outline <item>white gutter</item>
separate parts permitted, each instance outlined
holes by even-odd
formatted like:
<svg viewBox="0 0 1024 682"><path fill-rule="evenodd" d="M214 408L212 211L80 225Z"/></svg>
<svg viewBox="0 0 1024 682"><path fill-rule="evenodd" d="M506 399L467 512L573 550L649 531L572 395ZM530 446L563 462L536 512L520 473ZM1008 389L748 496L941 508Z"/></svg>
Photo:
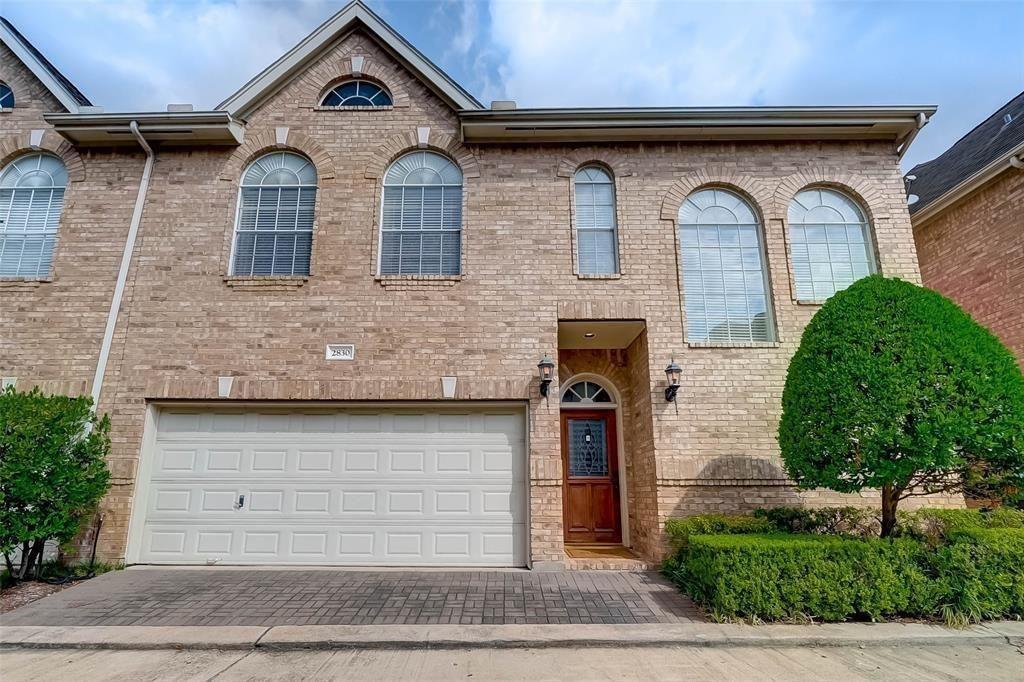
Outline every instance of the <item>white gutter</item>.
<svg viewBox="0 0 1024 682"><path fill-rule="evenodd" d="M119 313L144 206L146 201L155 155L152 149L140 133L137 121L133 120L129 123L131 131L146 154L146 160L127 236L102 342L91 391L94 411L98 405L117 320Z"/></svg>
<svg viewBox="0 0 1024 682"><path fill-rule="evenodd" d="M929 121L929 117L924 113L922 112L917 114L917 126L908 134L898 150L898 160L901 160L920 131Z"/></svg>

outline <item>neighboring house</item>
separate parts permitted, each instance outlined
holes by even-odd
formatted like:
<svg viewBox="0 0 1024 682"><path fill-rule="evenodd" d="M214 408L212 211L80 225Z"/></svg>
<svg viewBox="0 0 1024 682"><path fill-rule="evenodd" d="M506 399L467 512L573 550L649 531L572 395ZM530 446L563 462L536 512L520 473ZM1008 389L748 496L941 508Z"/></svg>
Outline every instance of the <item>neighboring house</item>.
<svg viewBox="0 0 1024 682"><path fill-rule="evenodd" d="M924 284L950 297L999 337L1016 355L1020 363L1024 364L1024 93L1020 93L934 160L918 165L907 174L908 195L917 196L910 209Z"/></svg>
<svg viewBox="0 0 1024 682"><path fill-rule="evenodd" d="M877 504L877 497L795 491L782 469L775 437L786 370L804 327L824 299L869 272L920 280L898 159L934 107L887 107L523 110L506 101L485 108L362 4L353 2L211 112L173 105L167 112L121 114L97 111L9 25L3 24L0 64L4 109L0 116L0 303L0 376L19 387L93 395L112 420L112 488L103 505L100 557L150 563L273 563L581 566L566 555L566 543L622 543L650 561L663 555L663 523L670 516L780 504Z"/></svg>

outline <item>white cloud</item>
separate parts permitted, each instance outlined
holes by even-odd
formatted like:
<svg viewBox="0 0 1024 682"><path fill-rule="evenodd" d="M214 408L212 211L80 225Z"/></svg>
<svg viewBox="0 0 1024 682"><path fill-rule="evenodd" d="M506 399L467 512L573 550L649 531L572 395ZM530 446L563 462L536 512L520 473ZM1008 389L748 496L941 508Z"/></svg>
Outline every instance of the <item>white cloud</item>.
<svg viewBox="0 0 1024 682"><path fill-rule="evenodd" d="M713 105L751 104L789 86L799 68L824 37L816 20L817 7L810 1L782 3L690 3L667 0L634 1L606 0L586 4L544 0L525 3L514 0L492 0L490 37L508 58L500 69L503 79L501 92L485 94L508 96L527 106Z"/></svg>

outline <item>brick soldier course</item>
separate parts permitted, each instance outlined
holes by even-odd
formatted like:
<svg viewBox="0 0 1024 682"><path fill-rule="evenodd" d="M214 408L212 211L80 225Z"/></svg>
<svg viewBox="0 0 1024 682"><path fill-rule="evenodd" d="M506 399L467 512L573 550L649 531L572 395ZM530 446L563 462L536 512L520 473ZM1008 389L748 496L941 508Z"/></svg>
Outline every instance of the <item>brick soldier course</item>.
<svg viewBox="0 0 1024 682"><path fill-rule="evenodd" d="M528 406L529 557L532 564L557 567L563 564L563 478L559 426L558 383L581 373L602 376L621 394L627 533L634 551L654 560L664 555L663 525L666 517L777 504L878 504L876 496L796 491L783 473L775 436L786 369L804 326L819 307L796 301L787 248L787 207L796 192L815 185L841 189L865 208L882 274L921 282L895 139L866 134L863 139L712 139L511 143L463 141L463 116L379 36L358 21L244 113L244 141L236 145L159 144L97 409L112 416L112 487L104 503L99 558L124 559L148 405L156 401L221 401L217 377L232 376L232 401L404 402L442 400L440 376L458 375L455 401L519 401ZM41 281L0 281L0 375L49 391L89 393L145 156L136 147L70 143L42 117L65 110L10 51L0 47L0 80L15 89L17 106L0 114L0 163L32 151L32 130L43 130L41 148L62 157L71 176L51 275ZM687 343L676 234L678 209L690 191L721 186L742 195L755 209L763 227L776 340L762 343ZM391 161L409 150L440 151L458 164L464 175L462 266L459 276L379 276L376 269L383 173ZM235 277L228 273L240 174L253 158L276 148L304 154L317 166L318 186L310 274L306 277ZM578 275L574 266L572 174L591 161L607 166L615 181L620 274L599 277ZM560 320L643 321L644 331L626 348L599 350L559 349ZM327 109L318 105L322 93L357 70L393 93L392 107ZM539 397L536 364L545 353L557 357L559 371L549 399ZM354 362L325 362L323 344L343 340L358 346ZM665 367L673 357L684 369L676 402L664 401ZM931 498L925 503L958 505L954 498Z"/></svg>

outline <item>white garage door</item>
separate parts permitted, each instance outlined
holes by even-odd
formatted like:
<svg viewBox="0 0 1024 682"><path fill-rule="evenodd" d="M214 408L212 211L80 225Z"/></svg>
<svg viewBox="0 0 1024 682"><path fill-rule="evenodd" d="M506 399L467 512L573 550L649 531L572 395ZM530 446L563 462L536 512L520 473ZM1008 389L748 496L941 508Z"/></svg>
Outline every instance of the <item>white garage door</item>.
<svg viewBox="0 0 1024 682"><path fill-rule="evenodd" d="M451 409L240 410L204 408L161 408L156 415L156 436L145 454L137 507L129 559L144 563L420 565L479 565L520 566L526 564L525 414L515 406Z"/></svg>

